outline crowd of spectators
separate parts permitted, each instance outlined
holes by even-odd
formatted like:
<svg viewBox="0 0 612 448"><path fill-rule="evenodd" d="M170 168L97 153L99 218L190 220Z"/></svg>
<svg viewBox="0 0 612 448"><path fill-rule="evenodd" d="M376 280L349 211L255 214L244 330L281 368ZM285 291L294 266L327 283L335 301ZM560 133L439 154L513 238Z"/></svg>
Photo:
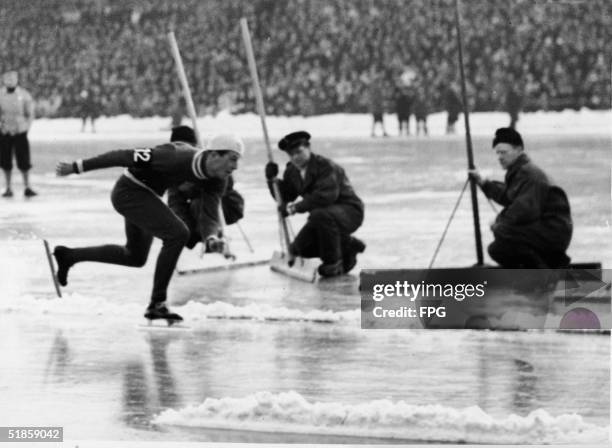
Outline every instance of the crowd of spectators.
<svg viewBox="0 0 612 448"><path fill-rule="evenodd" d="M213 113L226 106L237 112L254 110L253 95L239 25L240 17L248 18L268 114L307 115L337 112L367 112L369 81L382 78L386 102L391 105L395 87L408 67L416 73L414 82L426 93L430 111L443 110L445 93L451 83L458 80L458 69L453 0L116 0L3 0L0 4L0 69L18 69L22 85L33 93L40 114L54 116L78 116L83 89L95 96L102 115L167 116L181 94L167 40L167 31L175 31L199 114ZM502 110L510 84L523 93L525 110L575 108L610 108L610 71L612 31L612 3L607 0L571 1L521 0L464 0L461 7L465 66L473 110Z"/></svg>

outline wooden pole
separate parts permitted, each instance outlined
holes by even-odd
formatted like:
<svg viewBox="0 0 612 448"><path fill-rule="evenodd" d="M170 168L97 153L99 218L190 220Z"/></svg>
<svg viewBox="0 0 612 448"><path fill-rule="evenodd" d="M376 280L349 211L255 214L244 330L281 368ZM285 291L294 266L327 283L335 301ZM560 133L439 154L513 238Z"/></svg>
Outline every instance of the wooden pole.
<svg viewBox="0 0 612 448"><path fill-rule="evenodd" d="M255 58L247 21L245 18L240 18L240 24L244 43L256 101L256 107L261 123L269 162L274 162L266 123L264 102L257 70ZM286 219L282 215L280 209L282 205L282 199L277 179L275 179L272 185L274 197L276 201L279 217L279 223L281 230L281 246L284 244L288 252L290 241L287 223Z"/></svg>
<svg viewBox="0 0 612 448"><path fill-rule="evenodd" d="M463 107L466 136L466 144L468 164L468 169L475 169L469 119L469 109L467 99L467 93L464 69L463 60L463 53L461 32L459 6L459 0L455 0L455 21L457 36L458 56L461 80L461 86ZM470 179L470 189L473 215L477 260L477 265L481 267L484 263L481 233L480 226L477 193L477 185L474 179Z"/></svg>
<svg viewBox="0 0 612 448"><path fill-rule="evenodd" d="M169 32L167 36L170 44L171 49L177 70L188 112L192 122L192 126L196 136L197 144L200 148L205 148L197 125L197 116L190 89L174 32ZM220 226L222 234L225 234L226 224L221 202L220 201L218 213ZM227 258L235 258L229 248L229 242L226 241L225 250L223 255Z"/></svg>
<svg viewBox="0 0 612 448"><path fill-rule="evenodd" d="M196 116L197 116L191 93L182 60L174 33L175 32L169 32L167 36L170 44L171 50L176 66L177 72L182 88L183 96L185 100L188 112L192 122L192 127L196 135L197 142L200 147L202 147L202 139L197 126Z"/></svg>

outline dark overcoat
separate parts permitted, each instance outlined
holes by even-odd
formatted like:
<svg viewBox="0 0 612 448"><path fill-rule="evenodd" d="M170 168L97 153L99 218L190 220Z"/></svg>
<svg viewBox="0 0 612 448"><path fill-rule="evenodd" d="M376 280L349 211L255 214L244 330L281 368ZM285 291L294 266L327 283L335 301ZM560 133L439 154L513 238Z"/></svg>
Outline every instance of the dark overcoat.
<svg viewBox="0 0 612 448"><path fill-rule="evenodd" d="M573 228L569 202L565 193L559 186L555 185L541 169L531 162L526 154L521 154L517 160L508 168L504 182L487 181L482 185L482 189L486 196L492 199L504 207L497 217L492 227L495 238L526 244L539 251L565 252L570 244Z"/></svg>

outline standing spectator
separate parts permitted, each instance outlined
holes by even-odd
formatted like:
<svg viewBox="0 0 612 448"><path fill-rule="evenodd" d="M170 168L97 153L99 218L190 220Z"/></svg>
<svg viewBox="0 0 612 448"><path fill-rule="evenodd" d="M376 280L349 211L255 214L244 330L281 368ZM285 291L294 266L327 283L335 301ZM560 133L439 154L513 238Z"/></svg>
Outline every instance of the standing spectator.
<svg viewBox="0 0 612 448"><path fill-rule="evenodd" d="M373 80L370 86L370 109L373 119L371 130L371 137L376 137L375 130L376 124L379 123L384 137L388 137L384 124L384 97L382 83L381 79L377 75Z"/></svg>
<svg viewBox="0 0 612 448"><path fill-rule="evenodd" d="M460 114L462 110L462 102L459 96L458 91L458 87L456 83L452 83L452 84L448 86L445 96L445 106L447 113L447 121L446 134L455 134L455 125L458 120Z"/></svg>
<svg viewBox="0 0 612 448"><path fill-rule="evenodd" d="M416 135L419 136L421 129L426 137L428 135L427 120L428 115L429 111L429 106L428 102L427 93L424 86L420 85L417 89L414 102L414 111L416 123Z"/></svg>
<svg viewBox="0 0 612 448"><path fill-rule="evenodd" d="M30 149L27 134L34 119L34 102L29 92L18 86L18 73L14 71L8 71L3 76L4 89L0 90L0 165L4 172L6 189L2 196L7 198L13 196L11 185L11 179L14 153L17 165L23 176L24 192L25 197L32 197L37 194L29 185L29 172L31 168L30 157Z"/></svg>
<svg viewBox="0 0 612 448"><path fill-rule="evenodd" d="M516 124L518 120L520 112L522 108L523 98L516 84L511 82L508 89L506 97L506 107L508 112L510 116L510 123L509 127L512 129L516 129Z"/></svg>
<svg viewBox="0 0 612 448"><path fill-rule="evenodd" d="M402 136L402 130L405 130L405 135L410 135L410 130L409 125L413 98L409 86L400 85L396 90L395 103L395 109L398 120L398 135Z"/></svg>
<svg viewBox="0 0 612 448"><path fill-rule="evenodd" d="M93 89L85 89L80 93L81 105L81 113L82 125L81 132L85 132L87 119L88 118L90 119L92 132L95 133L96 132L95 125L95 120L99 117L100 113L100 107L96 93Z"/></svg>

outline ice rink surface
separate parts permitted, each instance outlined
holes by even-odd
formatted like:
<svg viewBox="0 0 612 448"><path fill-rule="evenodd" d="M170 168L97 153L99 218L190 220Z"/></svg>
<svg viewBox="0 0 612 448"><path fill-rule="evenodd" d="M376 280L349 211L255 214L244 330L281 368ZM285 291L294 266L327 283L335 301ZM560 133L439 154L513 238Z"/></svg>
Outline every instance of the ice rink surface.
<svg viewBox="0 0 612 448"><path fill-rule="evenodd" d="M554 332L396 331L360 330L358 268L426 268L465 179L465 144L462 136L367 138L368 117L332 117L315 122L304 119L272 121L272 136L307 126L313 134L313 150L341 163L366 204L366 221L357 234L369 245L352 275L314 285L291 280L262 266L212 274L175 276L169 294L174 309L184 315L192 331L144 331L139 328L151 285L153 266L160 243L154 245L146 267L139 269L85 263L72 269L63 299L55 299L41 240L72 246L123 242L123 222L110 206L109 193L121 170L113 169L60 179L53 175L55 162L91 156L107 150L163 143L162 123L149 119L150 136L139 131L145 122L101 121L97 135L78 134L78 121L60 121L54 129L41 122L33 131L33 185L41 194L30 201L21 197L19 175L14 181L15 198L0 203L0 270L2 290L0 305L0 397L0 421L3 426L63 426L65 440L318 443L391 443L400 441L493 443L606 442L610 417L610 338L599 334L563 334ZM576 230L569 252L574 261L600 261L610 269L610 137L602 124L610 123L610 113L594 114L575 114L572 121L595 127L573 134L558 126L567 114L551 114L547 121L538 114L523 117L524 137L529 155L569 193ZM236 187L246 198L246 216L241 225L259 253L270 254L279 245L274 206L263 181L265 150L250 121L243 119L248 151L236 176ZM436 262L437 267L469 266L475 262L469 200L465 196ZM490 149L490 133L506 122L506 116L476 114L475 159L482 172L500 180L504 176ZM481 221L485 245L492 240L487 224L496 216L481 195ZM247 251L237 229L228 229L237 254ZM205 129L241 124L241 119L219 118ZM297 217L292 224L297 230L304 217ZM282 166L284 153L274 152Z"/></svg>

